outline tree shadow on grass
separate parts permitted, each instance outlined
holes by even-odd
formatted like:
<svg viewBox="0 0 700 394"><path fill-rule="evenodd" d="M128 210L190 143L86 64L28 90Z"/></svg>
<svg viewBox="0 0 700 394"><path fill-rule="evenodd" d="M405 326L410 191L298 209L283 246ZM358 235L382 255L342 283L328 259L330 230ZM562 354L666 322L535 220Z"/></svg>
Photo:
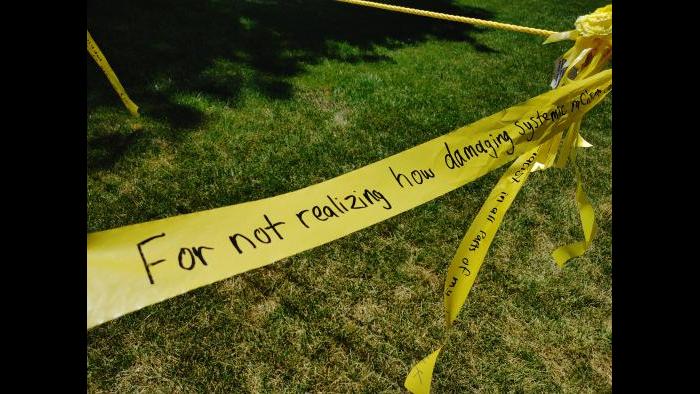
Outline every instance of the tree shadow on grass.
<svg viewBox="0 0 700 394"><path fill-rule="evenodd" d="M379 53L376 48L395 48L423 41L431 37L446 40L467 42L477 51L492 51L471 36L478 29L468 25L340 3L329 0L250 0L246 1L156 0L125 0L121 1L89 0L87 10L88 28L132 99L140 106L140 113L181 133L201 126L206 118L200 110L182 103L181 96L193 93L236 107L243 89L258 92L271 99L289 99L294 92L288 78L302 73L305 65L328 59L352 63L392 61ZM88 114L99 107L117 107L122 105L101 71L87 55ZM429 5L417 0L385 1L410 7L479 18L492 19L492 13L480 8L457 6L450 0L434 0ZM111 140L92 141L92 147Z"/></svg>
<svg viewBox="0 0 700 394"><path fill-rule="evenodd" d="M104 168L111 167L131 144L135 141L137 134L135 133L127 134L114 133L110 134L102 135L93 138L89 138L87 147L88 153L88 162L91 168Z"/></svg>

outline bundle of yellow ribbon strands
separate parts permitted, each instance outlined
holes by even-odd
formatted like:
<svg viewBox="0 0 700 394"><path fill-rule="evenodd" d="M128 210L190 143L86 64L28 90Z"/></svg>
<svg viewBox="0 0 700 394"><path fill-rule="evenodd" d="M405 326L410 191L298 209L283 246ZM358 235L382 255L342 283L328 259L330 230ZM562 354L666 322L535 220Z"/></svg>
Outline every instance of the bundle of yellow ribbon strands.
<svg viewBox="0 0 700 394"><path fill-rule="evenodd" d="M487 198L459 246L451 262L445 279L444 294L445 315L447 330L451 329L472 287L485 256L505 214L531 172L552 167L564 167L568 161L575 162L576 148L590 146L580 135L581 118L570 124L565 136L561 133L523 154L507 170ZM559 89L597 74L607 65L612 55L612 6L608 5L577 19L575 30L559 33L552 33L544 43L548 43L568 39L576 40L574 47L567 51L557 63L560 67L552 83L552 89ZM577 180L576 198L585 240L557 248L551 255L560 268L570 259L582 255L588 248L596 231L593 209L584 192L578 167L573 162ZM416 364L409 373L404 383L405 387L413 393L422 394L430 392L433 371L439 355L445 344L443 338L443 344ZM571 109L587 100L583 93L579 100L573 102ZM511 181L517 173L518 182ZM357 0L338 0L349 2Z"/></svg>

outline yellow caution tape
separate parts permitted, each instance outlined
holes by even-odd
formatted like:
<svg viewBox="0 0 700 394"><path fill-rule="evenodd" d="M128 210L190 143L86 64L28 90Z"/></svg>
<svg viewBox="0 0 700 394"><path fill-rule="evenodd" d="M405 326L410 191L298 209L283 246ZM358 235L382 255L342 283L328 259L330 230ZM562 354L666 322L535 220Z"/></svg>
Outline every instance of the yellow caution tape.
<svg viewBox="0 0 700 394"><path fill-rule="evenodd" d="M563 246L552 252L552 256L557 264L561 267L570 259L582 255L589 247L593 237L597 231L597 227L595 223L593 207L588 200L584 192L579 171L576 168L577 183L576 200L584 233L584 240Z"/></svg>
<svg viewBox="0 0 700 394"><path fill-rule="evenodd" d="M536 162L537 157L542 155L542 151L546 150L544 145L532 149L519 157L502 176L487 198L460 244L450 264L446 277L444 299L447 328L450 329L463 305L476 278L485 256L508 209L531 172L532 167ZM404 383L405 387L413 393L429 393L432 379L432 372L443 345L435 351L415 365L409 373Z"/></svg>
<svg viewBox="0 0 700 394"><path fill-rule="evenodd" d="M593 13L579 17L575 23L576 29L568 32L568 37L576 41L573 47L562 56L565 61L565 66L558 86L564 86L573 81L583 79L598 72L607 65L612 56L612 4L596 9ZM593 208L585 195L579 169L575 162L577 147L587 147L591 145L580 136L580 122L573 122L561 148L555 166L560 168L564 167L570 158L573 163L577 180L576 200L584 235L584 240L557 248L551 255L561 268L570 259L581 255L587 250L597 230L595 223ZM549 37L544 43L557 42L561 33Z"/></svg>
<svg viewBox="0 0 700 394"><path fill-rule="evenodd" d="M463 251L458 262L470 252L467 270L474 273L467 277L459 266L450 270L450 275L459 277L456 287L445 303L456 306L468 290L465 285L472 282L478 268L478 256L484 254L506 209L519 187L529 174L530 152L563 132L605 97L612 88L612 70L606 70L586 78L578 80L395 155L321 183L276 197L87 234L87 304L88 328L194 289L265 265L334 240L406 211L462 186L518 158L508 171L508 180L491 194L505 192L504 200L495 202L493 216L475 224L463 243L468 250L475 240L479 246L474 250ZM456 316L457 306L449 311L450 316Z"/></svg>
<svg viewBox="0 0 700 394"><path fill-rule="evenodd" d="M138 117L138 106L130 99L122 85L99 48L92 38L91 34L87 30L87 50L88 52L99 66L107 77L115 91L131 114Z"/></svg>
<svg viewBox="0 0 700 394"><path fill-rule="evenodd" d="M570 159L575 163L576 147L592 146L581 137L579 132L581 121L580 117L571 122L565 135L559 133L518 158L497 183L471 225L452 260L446 277L444 299L446 314L446 326L450 330L466 299L490 245L508 208L531 172L552 167L564 167ZM544 44L571 38L576 41L573 48L566 52L555 64L555 75L551 85L556 91L593 75L601 74L600 70L608 63L612 54L612 5L597 9L594 13L577 18L575 31L551 34ZM574 164L577 180L576 198L584 234L584 240L557 248L551 255L560 268L570 259L582 255L588 248L596 231L593 209L584 192L579 169ZM445 344L443 339L443 344L413 367L405 379L404 386L414 394L426 394L430 392L433 371L439 355ZM573 102L572 108L579 103Z"/></svg>

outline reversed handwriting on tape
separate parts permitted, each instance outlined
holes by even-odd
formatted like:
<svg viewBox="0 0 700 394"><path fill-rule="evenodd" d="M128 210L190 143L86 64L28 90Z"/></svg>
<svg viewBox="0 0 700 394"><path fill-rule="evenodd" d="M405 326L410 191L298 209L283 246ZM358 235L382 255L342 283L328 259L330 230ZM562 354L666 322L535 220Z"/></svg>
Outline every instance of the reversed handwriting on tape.
<svg viewBox="0 0 700 394"><path fill-rule="evenodd" d="M534 152L533 153L522 165L517 171L515 171L514 175L511 179L511 183L519 183L522 176L526 174L526 171L533 163L538 153Z"/></svg>
<svg viewBox="0 0 700 394"><path fill-rule="evenodd" d="M478 232L480 233L475 236L470 245L469 250L470 251L474 251L479 248L480 244L481 241L485 240L486 236L486 234L482 229Z"/></svg>
<svg viewBox="0 0 700 394"><path fill-rule="evenodd" d="M471 271L469 267L469 261L467 257L463 258L460 264L459 269L461 269L464 276L469 276L471 275Z"/></svg>

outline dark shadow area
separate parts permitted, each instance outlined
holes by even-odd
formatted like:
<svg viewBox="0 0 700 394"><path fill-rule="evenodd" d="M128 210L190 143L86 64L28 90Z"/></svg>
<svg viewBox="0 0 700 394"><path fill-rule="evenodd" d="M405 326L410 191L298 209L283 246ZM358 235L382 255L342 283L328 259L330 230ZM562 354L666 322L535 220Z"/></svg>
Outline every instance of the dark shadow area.
<svg viewBox="0 0 700 394"><path fill-rule="evenodd" d="M130 145L134 143L139 133L121 134L117 132L112 134L102 135L88 139L87 148L87 160L89 168L107 168L112 166L117 161Z"/></svg>
<svg viewBox="0 0 700 394"><path fill-rule="evenodd" d="M145 90L139 97L142 102L136 102L140 106L139 110L140 114L168 123L171 130L179 132L173 135L177 141L177 135L180 135L179 131L195 128L204 121L204 115L199 111L189 106L183 105L173 101L168 93Z"/></svg>
<svg viewBox="0 0 700 394"><path fill-rule="evenodd" d="M185 130L197 127L203 120L203 115L191 108L177 104L172 96L178 92L195 92L235 105L243 88L256 90L271 98L288 99L293 93L288 78L303 71L304 64L312 64L324 59L334 59L352 63L391 61L376 52L376 47L394 48L435 37L441 39L468 42L476 51L492 51L470 36L477 29L468 25L340 3L329 0L266 0L250 1L220 0L127 0L119 1L89 0L87 6L88 28L132 99L140 106L141 115L165 121L174 129ZM121 105L102 72L87 55L88 114L96 107ZM454 6L451 0L420 1L416 0L384 1L389 3L441 12L487 19L493 19L492 13L479 8Z"/></svg>

